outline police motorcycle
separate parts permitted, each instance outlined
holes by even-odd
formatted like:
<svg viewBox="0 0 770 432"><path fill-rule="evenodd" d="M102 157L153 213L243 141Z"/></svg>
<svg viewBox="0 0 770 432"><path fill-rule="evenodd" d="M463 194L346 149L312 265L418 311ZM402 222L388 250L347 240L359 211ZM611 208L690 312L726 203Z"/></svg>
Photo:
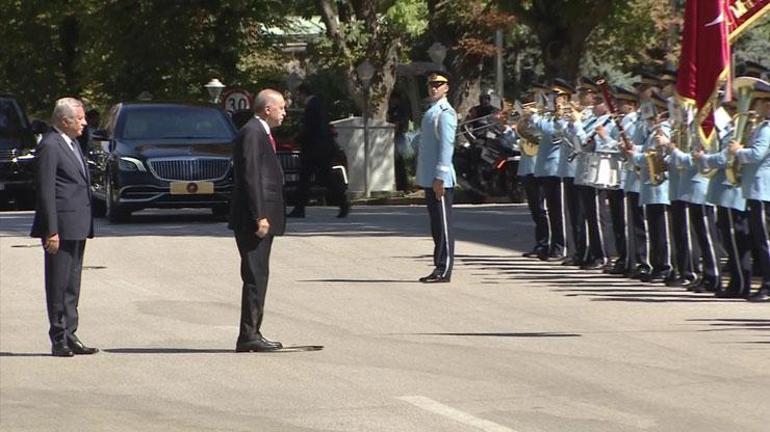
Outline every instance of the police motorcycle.
<svg viewBox="0 0 770 432"><path fill-rule="evenodd" d="M497 111L490 114L464 121L458 125L453 162L456 170L458 183L463 190L467 191L472 202L483 202L488 199L505 197L514 202L523 202L524 193L517 176L517 172L521 151L516 131L505 124L508 117L507 111Z"/></svg>

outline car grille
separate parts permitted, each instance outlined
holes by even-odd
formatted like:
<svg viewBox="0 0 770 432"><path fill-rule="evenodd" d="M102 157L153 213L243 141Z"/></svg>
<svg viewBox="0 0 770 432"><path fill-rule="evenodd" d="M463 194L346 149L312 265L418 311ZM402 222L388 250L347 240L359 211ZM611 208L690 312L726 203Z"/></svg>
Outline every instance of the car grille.
<svg viewBox="0 0 770 432"><path fill-rule="evenodd" d="M216 180L225 177L230 167L230 160L226 158L196 158L192 159L165 159L147 160L152 173L161 180L178 181Z"/></svg>
<svg viewBox="0 0 770 432"><path fill-rule="evenodd" d="M0 149L0 160L9 160L13 159L16 155L15 149Z"/></svg>
<svg viewBox="0 0 770 432"><path fill-rule="evenodd" d="M277 155L284 172L293 171L299 171L300 167L300 157L299 153L293 152L295 153L278 153Z"/></svg>

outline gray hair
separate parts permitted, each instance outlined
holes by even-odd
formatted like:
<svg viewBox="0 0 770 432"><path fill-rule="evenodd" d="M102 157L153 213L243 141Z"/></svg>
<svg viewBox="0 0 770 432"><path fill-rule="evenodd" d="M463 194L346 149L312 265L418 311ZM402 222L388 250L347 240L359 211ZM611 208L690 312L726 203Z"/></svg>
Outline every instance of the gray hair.
<svg viewBox="0 0 770 432"><path fill-rule="evenodd" d="M78 107L83 108L83 104L77 99L69 97L65 97L57 100L52 114L51 123L53 125L61 125L64 119L70 119L75 117L75 112Z"/></svg>
<svg viewBox="0 0 770 432"><path fill-rule="evenodd" d="M269 105L276 102L284 96L276 90L267 88L260 91L257 95L255 99L254 106L254 111L257 113L264 112L265 108Z"/></svg>

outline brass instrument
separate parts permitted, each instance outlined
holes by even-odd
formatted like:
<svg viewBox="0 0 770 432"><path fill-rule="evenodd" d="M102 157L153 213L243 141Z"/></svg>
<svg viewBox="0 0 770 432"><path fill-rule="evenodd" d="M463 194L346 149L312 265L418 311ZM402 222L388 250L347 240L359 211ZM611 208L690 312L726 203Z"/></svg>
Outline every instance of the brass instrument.
<svg viewBox="0 0 770 432"><path fill-rule="evenodd" d="M733 139L746 146L750 137L757 120L756 113L750 110L752 102L752 93L754 86L758 79L750 77L739 77L734 80L733 87L737 96L736 104L737 108L737 112L734 118L735 127L733 131ZM732 185L736 187L741 185L741 165L734 155L728 153L725 174L727 181Z"/></svg>
<svg viewBox="0 0 770 432"><path fill-rule="evenodd" d="M655 186L660 185L668 179L667 166L665 159L667 155L666 148L656 145L654 148L646 150L644 154L647 164L648 175L651 183ZM662 123L668 120L666 111L665 113L658 114L657 118L658 120L653 128L652 134L657 137L663 134L662 129Z"/></svg>
<svg viewBox="0 0 770 432"><path fill-rule="evenodd" d="M517 132L520 137L519 146L521 153L527 156L532 157L536 156L538 152L541 135L539 131L531 125L530 118L535 111L541 114L545 109L544 104L539 106L538 102L533 102L521 105L517 100L514 108L518 116L515 126Z"/></svg>

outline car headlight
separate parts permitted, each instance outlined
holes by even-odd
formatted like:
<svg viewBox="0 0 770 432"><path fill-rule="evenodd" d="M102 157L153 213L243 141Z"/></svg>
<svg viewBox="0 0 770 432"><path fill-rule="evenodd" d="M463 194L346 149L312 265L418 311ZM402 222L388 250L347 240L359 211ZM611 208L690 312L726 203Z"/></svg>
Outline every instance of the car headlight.
<svg viewBox="0 0 770 432"><path fill-rule="evenodd" d="M35 155L35 148L29 149L30 148L21 149L15 149L15 148L11 150L12 161L15 162L24 161L34 159Z"/></svg>
<svg viewBox="0 0 770 432"><path fill-rule="evenodd" d="M146 172L146 169L141 161L137 159L128 157L120 157L118 164L119 170L129 172L133 172L137 171Z"/></svg>

